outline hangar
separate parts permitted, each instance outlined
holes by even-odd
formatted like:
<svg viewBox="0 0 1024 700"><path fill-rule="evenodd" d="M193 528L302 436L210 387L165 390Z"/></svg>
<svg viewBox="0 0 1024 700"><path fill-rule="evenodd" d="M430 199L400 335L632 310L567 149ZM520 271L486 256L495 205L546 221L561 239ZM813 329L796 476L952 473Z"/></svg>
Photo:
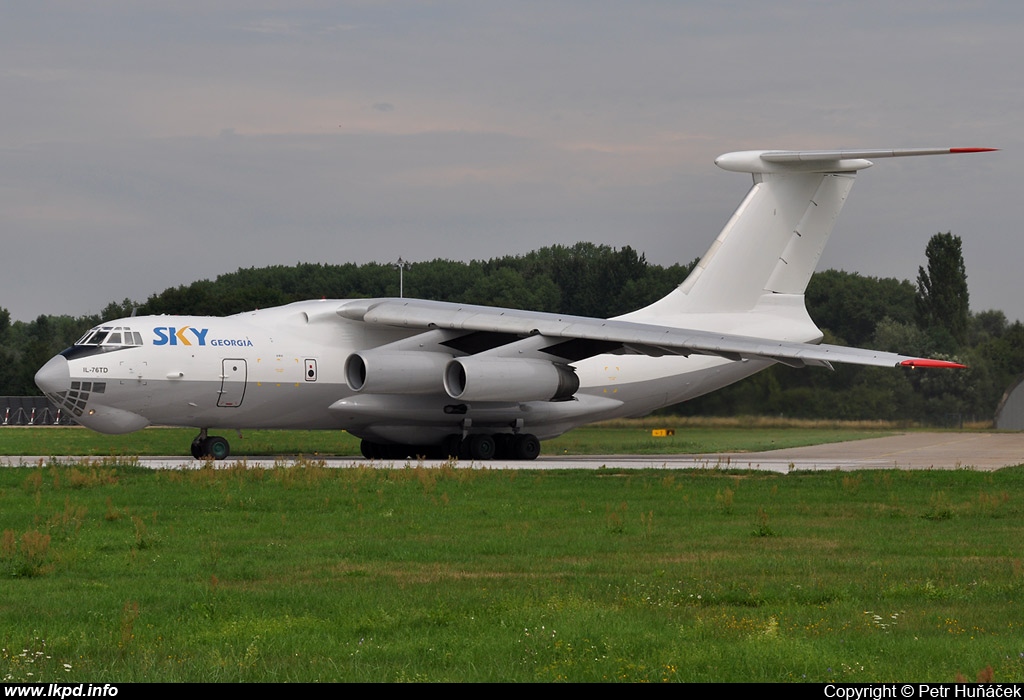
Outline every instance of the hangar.
<svg viewBox="0 0 1024 700"><path fill-rule="evenodd" d="M1021 375L1014 384L1010 386L1004 394L996 410L994 421L994 428L1001 430L1024 430L1024 375Z"/></svg>

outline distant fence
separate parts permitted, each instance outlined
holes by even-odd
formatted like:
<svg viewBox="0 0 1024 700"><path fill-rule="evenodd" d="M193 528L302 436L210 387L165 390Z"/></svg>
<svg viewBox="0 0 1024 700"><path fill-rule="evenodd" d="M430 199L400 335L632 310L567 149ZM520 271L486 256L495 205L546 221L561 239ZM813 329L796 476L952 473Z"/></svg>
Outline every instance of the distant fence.
<svg viewBox="0 0 1024 700"><path fill-rule="evenodd" d="M54 406L46 397L39 396L35 397L7 396L0 398L0 426L39 426L74 425L75 421L58 407Z"/></svg>

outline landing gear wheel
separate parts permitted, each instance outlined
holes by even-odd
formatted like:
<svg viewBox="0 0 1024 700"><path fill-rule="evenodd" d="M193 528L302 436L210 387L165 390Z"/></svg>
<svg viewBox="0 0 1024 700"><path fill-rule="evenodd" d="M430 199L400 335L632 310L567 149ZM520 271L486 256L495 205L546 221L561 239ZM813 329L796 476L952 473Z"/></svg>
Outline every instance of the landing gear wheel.
<svg viewBox="0 0 1024 700"><path fill-rule="evenodd" d="M218 436L208 437L205 446L205 456L209 456L216 460L222 460L226 458L230 455L230 447L228 442L225 438Z"/></svg>
<svg viewBox="0 0 1024 700"><path fill-rule="evenodd" d="M479 435L474 435L469 438L469 455L471 459L478 460L489 460L494 458L496 448L494 439L489 435L481 434Z"/></svg>
<svg viewBox="0 0 1024 700"><path fill-rule="evenodd" d="M193 458L198 459L212 458L216 460L222 460L228 457L230 453L230 447L228 442L225 438L218 436L206 437L205 430L192 441L190 449Z"/></svg>
<svg viewBox="0 0 1024 700"><path fill-rule="evenodd" d="M540 442L537 437L531 434L521 434L516 436L513 445L513 454L515 459L522 460L534 460L539 456L541 449Z"/></svg>

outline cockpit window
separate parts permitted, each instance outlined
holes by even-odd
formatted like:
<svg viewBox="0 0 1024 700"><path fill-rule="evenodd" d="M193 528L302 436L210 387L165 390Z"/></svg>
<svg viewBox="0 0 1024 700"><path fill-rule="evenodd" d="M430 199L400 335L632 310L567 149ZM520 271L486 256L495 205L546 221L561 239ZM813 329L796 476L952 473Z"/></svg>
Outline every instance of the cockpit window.
<svg viewBox="0 0 1024 700"><path fill-rule="evenodd" d="M102 326L91 329L76 342L75 346L92 346L115 347L138 346L143 344L141 333L132 331L129 327Z"/></svg>

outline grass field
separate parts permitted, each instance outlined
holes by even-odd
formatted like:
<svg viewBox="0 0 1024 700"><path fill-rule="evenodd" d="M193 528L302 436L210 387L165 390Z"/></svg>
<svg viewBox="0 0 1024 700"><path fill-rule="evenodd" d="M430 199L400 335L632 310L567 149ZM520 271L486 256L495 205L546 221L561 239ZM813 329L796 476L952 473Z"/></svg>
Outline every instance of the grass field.
<svg viewBox="0 0 1024 700"><path fill-rule="evenodd" d="M130 459L103 459L82 464L0 469L0 677L8 681L935 681L971 680L1024 681L1024 467L983 474L964 471L764 474L736 472L502 471L458 468L326 469L315 461L285 462L273 469L232 468L152 471L132 466Z"/></svg>
<svg viewBox="0 0 1024 700"><path fill-rule="evenodd" d="M344 433L258 431L232 441L236 454L314 455L312 459L282 458L278 467L149 471L134 466L132 455L182 453L193 435L191 430L153 429L114 438L75 428L0 429L0 453L96 455L92 461L0 470L0 678L9 681L883 681L1024 680L1024 616L1018 612L1024 587L1024 467L984 474L965 471L765 474L724 471L572 472L457 468L325 469L315 455L357 454L358 442ZM583 428L544 445L547 454L668 453L758 450L891 434L897 426L763 421L650 420ZM651 427L675 429L674 437L652 438Z"/></svg>

